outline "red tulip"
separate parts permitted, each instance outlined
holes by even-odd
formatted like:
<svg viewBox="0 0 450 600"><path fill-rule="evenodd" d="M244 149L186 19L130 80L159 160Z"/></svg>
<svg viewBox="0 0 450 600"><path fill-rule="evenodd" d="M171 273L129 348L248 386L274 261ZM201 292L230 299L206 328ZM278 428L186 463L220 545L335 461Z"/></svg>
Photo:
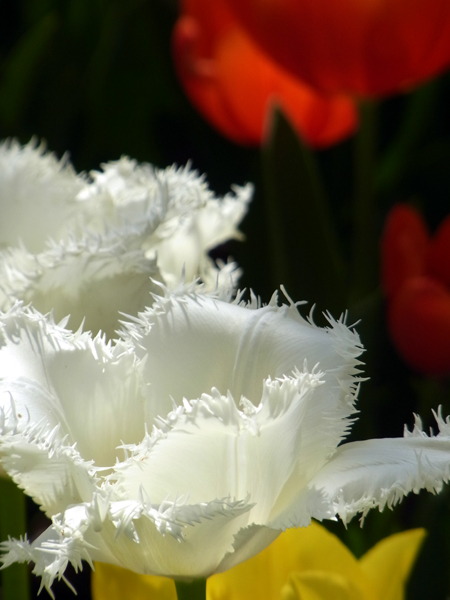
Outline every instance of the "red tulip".
<svg viewBox="0 0 450 600"><path fill-rule="evenodd" d="M390 335L396 348L406 363L416 370L425 374L441 377L450 375L450 216L445 219L433 237L429 235L426 225L418 212L406 205L399 205L392 210L388 216L382 241L382 282L388 301L388 324Z"/></svg>
<svg viewBox="0 0 450 600"><path fill-rule="evenodd" d="M426 226L420 214L408 205L399 204L392 209L386 221L382 244L382 281L385 292L388 297L393 297L408 279L423 274L425 265L426 254L429 242L429 234Z"/></svg>
<svg viewBox="0 0 450 600"><path fill-rule="evenodd" d="M260 145L269 130L271 109L278 104L306 142L315 147L328 146L351 134L356 127L357 117L354 103L347 97L342 95L326 96L318 93L282 69L258 48L238 25L233 15L227 8L223 0L183 0L181 4L181 14L173 33L173 53L178 76L189 98L208 121L224 135L237 143L247 145Z"/></svg>
<svg viewBox="0 0 450 600"><path fill-rule="evenodd" d="M450 2L446 0L226 0L248 32L272 56L289 71L321 90L331 93L345 92L368 97L378 96L407 90L446 69L450 63Z"/></svg>

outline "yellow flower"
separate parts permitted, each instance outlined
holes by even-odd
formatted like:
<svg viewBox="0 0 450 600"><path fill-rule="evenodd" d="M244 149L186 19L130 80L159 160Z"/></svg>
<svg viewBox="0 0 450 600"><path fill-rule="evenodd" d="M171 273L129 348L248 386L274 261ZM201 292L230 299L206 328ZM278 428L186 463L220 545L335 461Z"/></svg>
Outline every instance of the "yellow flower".
<svg viewBox="0 0 450 600"><path fill-rule="evenodd" d="M416 529L393 535L381 541L358 560L338 538L316 523L308 527L289 530L281 534L270 546L254 557L223 573L214 575L207 581L207 600L246 600L253 598L265 600L403 600L404 588L425 534L424 529ZM175 584L171 579L136 574L127 570L107 564L97 563L93 574L92 587L93 600L176 600Z"/></svg>

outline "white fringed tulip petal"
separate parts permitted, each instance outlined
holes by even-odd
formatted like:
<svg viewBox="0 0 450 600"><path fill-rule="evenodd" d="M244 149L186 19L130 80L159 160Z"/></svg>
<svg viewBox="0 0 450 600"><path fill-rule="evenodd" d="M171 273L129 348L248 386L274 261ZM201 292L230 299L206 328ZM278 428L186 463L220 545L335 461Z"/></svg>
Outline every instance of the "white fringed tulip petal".
<svg viewBox="0 0 450 600"><path fill-rule="evenodd" d="M220 200L205 194L197 210L173 218L169 225L160 235L160 241L148 249L152 252L156 252L158 256L158 261L166 283L170 288L174 288L178 283L178 279L175 275L184 267L187 281L193 280L196 275L200 276L210 290L217 286L217 269L212 260L208 257L207 252L216 246L230 239L242 237L237 230L237 226L244 216L252 194L252 187L248 185L244 187L234 186L234 195L229 194ZM168 233L173 226L174 230L169 238Z"/></svg>
<svg viewBox="0 0 450 600"><path fill-rule="evenodd" d="M93 237L73 239L53 245L38 255L32 255L21 249L11 250L6 253L0 266L0 276L2 280L0 304L1 309L7 310L19 299L45 314L51 312L57 322L70 315L68 326L74 331L83 324L84 329L92 331L94 335L101 331L111 340L119 326L120 313L136 314L152 302L151 294L159 289L156 284L161 278L156 262L147 258L142 250L134 248L128 236L116 236L107 238Z"/></svg>
<svg viewBox="0 0 450 600"><path fill-rule="evenodd" d="M77 176L65 157L59 161L52 154L46 153L44 145L38 146L34 140L22 147L15 141L6 141L0 144L0 248L17 246L21 243L31 252L39 252L44 249L46 241L50 238L57 239L67 233L66 224L73 216L77 204L76 197L85 184L84 180Z"/></svg>
<svg viewBox="0 0 450 600"><path fill-rule="evenodd" d="M0 357L0 411L2 428L0 438L0 452L5 469L24 490L37 501L50 516L64 509L67 505L91 498L93 477L92 464L97 467L110 466L124 453L116 447L144 436L145 386L133 353L119 343L113 347L106 345L100 337L93 339L87 334L72 334L36 313L24 312L17 308L2 318ZM91 483L86 483L87 472ZM69 501L70 489L74 493Z"/></svg>
<svg viewBox="0 0 450 600"><path fill-rule="evenodd" d="M357 357L362 351L358 336L341 323L332 320L330 329L321 329L301 317L294 304L278 307L276 293L269 305L259 308L256 299L247 305L237 302L224 302L213 297L183 291L157 299L152 308L147 309L136 322L127 325L124 338L135 344L137 356L153 356L148 365L148 374L152 383L151 390L153 403L165 402L162 414L170 410L172 397L179 404L184 397L188 399L199 398L203 392L216 388L224 395L229 390L238 404L243 396L256 407L260 404L264 379L290 376L295 369L303 370L305 360L310 371L318 364L328 386L324 388L324 402L329 404L324 410L343 411L342 416L349 416L353 411L349 396L359 364ZM333 448L346 432L347 424L336 420L337 433L329 448ZM173 377L173 364L177 364L177 377ZM195 331L195 344L192 336Z"/></svg>
<svg viewBox="0 0 450 600"><path fill-rule="evenodd" d="M143 246L150 258L158 257L158 265L166 285L171 288L178 286L182 270L188 282L199 276L209 284L209 289L215 289L217 282L217 269L207 255L208 251L229 239L242 237L236 228L245 215L252 193L252 186L233 187L234 194L229 194L220 199L215 198L205 182L204 178L188 167L180 168L155 169L151 164L139 164L125 156L119 160L102 165L102 172L91 171L92 182L81 191L78 198L83 207L80 217L80 228L88 226L91 231L100 232L123 229L132 224L143 235Z"/></svg>
<svg viewBox="0 0 450 600"><path fill-rule="evenodd" d="M233 262L215 264L207 255L210 250L228 239L242 237L236 228L245 214L252 192L251 185L234 188L234 193L218 199L213 195L202 177L188 167L159 170L148 164L140 164L126 157L103 166L103 172L91 172L91 179L76 174L66 160L58 161L33 142L23 147L14 141L0 144L0 201L2 212L0 227L0 310L8 310L18 301L29 303L42 313L52 312L57 321L70 315L69 327L76 330L82 323L95 334L101 331L110 339L114 337L122 314L135 315L153 302L151 294L157 290L155 281L175 289L181 280L190 281L200 278L208 290L236 287L240 272Z"/></svg>
<svg viewBox="0 0 450 600"><path fill-rule="evenodd" d="M441 491L443 484L450 480L450 424L448 418L445 422L440 415L435 414L439 432L436 437L429 437L422 429L420 419L416 417L416 424L412 434L406 429L404 438L370 440L345 444L339 448L328 463L309 484L321 491L333 507L333 512L339 515L344 522L349 522L357 512L365 515L371 508L378 507L380 511L396 504L406 495L411 492L418 493L421 488L435 493Z"/></svg>
<svg viewBox="0 0 450 600"><path fill-rule="evenodd" d="M35 562L33 573L42 577L42 587L49 589L55 577L61 578L69 562L78 570L82 568L81 560L85 560L91 565L94 560L113 563L143 573L178 574L183 577L189 578L209 575L221 558L231 547L234 532L238 530L248 507L242 502L217 501L199 506L178 506L172 503L157 507L136 502L110 502L102 524L96 514L96 501L70 507L63 513L52 518L53 524L31 544L26 540L3 542L2 547L9 552L3 559L4 567L16 562Z"/></svg>
<svg viewBox="0 0 450 600"><path fill-rule="evenodd" d="M439 436L427 438L418 424L405 438L340 444L349 430L359 385L359 356L362 350L357 334L329 317L329 327L323 330L300 316L294 303L278 306L275 295L268 306L260 306L254 297L248 305L222 291L204 296L201 286L189 285L155 298L153 305L126 324L119 340L112 343L86 333L73 334L38 313L17 307L0 317L0 454L5 469L26 492L37 500L52 519L52 525L34 542L11 540L4 543L4 565L17 561L31 561L48 589L55 577L62 577L68 562L80 569L82 560L110 562L139 572L182 578L202 577L225 570L261 551L286 527L309 525L311 518L351 518L355 513L397 502L404 494L424 488L438 490L449 477L450 424L438 416Z"/></svg>
<svg viewBox="0 0 450 600"><path fill-rule="evenodd" d="M159 505L124 502L111 503L109 517L100 533L110 552L114 555L116 564L143 573L156 573L163 575L189 578L207 576L216 569L219 562L226 553L231 551L235 533L247 523L249 506L245 500L239 501L224 498L198 504L179 504L167 501ZM104 557L99 559L105 561Z"/></svg>

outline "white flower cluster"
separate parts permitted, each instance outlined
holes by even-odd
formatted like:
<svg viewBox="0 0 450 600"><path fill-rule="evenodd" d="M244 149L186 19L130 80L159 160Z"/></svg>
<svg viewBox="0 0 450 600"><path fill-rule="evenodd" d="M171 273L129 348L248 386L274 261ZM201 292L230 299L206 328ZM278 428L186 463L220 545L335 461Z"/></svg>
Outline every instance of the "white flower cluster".
<svg viewBox="0 0 450 600"><path fill-rule="evenodd" d="M357 334L341 320L329 319L329 327L321 328L299 314L297 305L288 298L280 306L276 293L265 307L253 296L247 304L233 289L236 275L235 265L215 266L206 254L212 246L238 234L235 228L245 212L252 188L235 188L234 195L216 200L202 179L188 169L157 170L124 158L85 178L38 148L11 143L0 146L0 201L7 218L0 221L2 301L0 316L0 455L4 469L53 521L50 527L35 540L11 540L3 543L3 564L30 560L47 590L69 563L80 569L82 560L109 562L138 572L181 578L205 577L229 568L259 552L288 527L307 526L312 519L349 519L374 507L391 506L412 490L439 490L450 475L450 423L436 414L440 434L428 438L418 420L414 431L400 438L343 443L353 419L359 386L362 348Z"/></svg>
<svg viewBox="0 0 450 600"><path fill-rule="evenodd" d="M118 161L105 164L100 172L93 171L89 177L76 174L66 159L59 161L32 142L24 147L13 141L0 144L0 204L2 215L0 222L0 310L8 310L19 299L45 314L51 311L57 321L70 314L69 326L74 330L82 324L95 334L101 329L111 339L118 327L120 313L135 315L146 307L159 282L171 289L179 284L183 272L187 283L200 276L207 290L215 289L217 285L235 286L239 273L234 263L217 265L207 256L210 250L229 239L241 236L236 228L246 212L252 193L252 186L234 187L234 193L219 199L210 191L204 179L188 167L160 169L123 157Z"/></svg>

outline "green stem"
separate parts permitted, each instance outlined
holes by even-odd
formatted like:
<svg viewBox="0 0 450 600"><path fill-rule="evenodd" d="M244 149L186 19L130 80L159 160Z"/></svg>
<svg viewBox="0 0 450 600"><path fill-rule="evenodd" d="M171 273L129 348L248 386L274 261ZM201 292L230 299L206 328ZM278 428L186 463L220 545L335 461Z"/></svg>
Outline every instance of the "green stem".
<svg viewBox="0 0 450 600"><path fill-rule="evenodd" d="M189 582L181 581L175 581L176 590L178 600L206 600L206 579L195 579Z"/></svg>
<svg viewBox="0 0 450 600"><path fill-rule="evenodd" d="M379 193L389 192L396 185L403 175L409 161L426 131L435 112L441 81L436 79L408 95L405 113L401 126L392 142L383 155L379 165L376 183L376 187Z"/></svg>
<svg viewBox="0 0 450 600"><path fill-rule="evenodd" d="M8 540L8 536L17 538L26 533L26 500L24 495L11 480L0 476L0 541ZM2 600L28 600L30 597L28 568L28 564L14 564L1 572L2 594Z"/></svg>
<svg viewBox="0 0 450 600"><path fill-rule="evenodd" d="M355 192L353 210L354 237L353 242L353 281L352 300L357 302L373 291L377 285L378 275L378 242L376 228L375 193L374 189L376 153L376 105L368 102L361 102L360 107L361 122L359 131L355 138Z"/></svg>

